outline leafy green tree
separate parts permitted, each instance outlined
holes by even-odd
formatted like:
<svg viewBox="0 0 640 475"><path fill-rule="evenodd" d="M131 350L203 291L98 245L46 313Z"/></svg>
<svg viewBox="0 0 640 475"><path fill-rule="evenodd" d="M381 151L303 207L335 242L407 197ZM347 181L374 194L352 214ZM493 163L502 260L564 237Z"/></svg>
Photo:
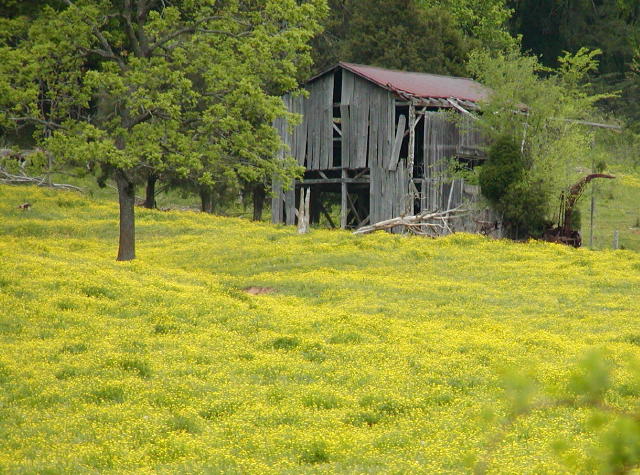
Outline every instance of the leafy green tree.
<svg viewBox="0 0 640 475"><path fill-rule="evenodd" d="M503 199L507 193L511 185L521 180L524 173L524 161L519 146L512 137L505 136L498 139L491 147L488 153L487 162L480 170L479 178L482 194L494 204L499 204Z"/></svg>
<svg viewBox="0 0 640 475"><path fill-rule="evenodd" d="M8 43L0 49L0 120L3 126L31 124L35 140L49 153L68 164L74 162L101 169L102 174L116 179L120 205L120 242L117 260L129 260L135 258L134 189L152 173L195 179L201 185L214 186L219 168L249 179L271 173L290 179L298 170L288 161L273 160L281 141L271 125L276 116L288 114L279 96L267 94L271 90L296 90L298 70L310 64L309 39L317 32L326 9L325 0L259 0L247 2L132 0L114 1L90 0L63 0L64 6L57 10L46 6L29 24L26 37L14 45Z"/></svg>
<svg viewBox="0 0 640 475"><path fill-rule="evenodd" d="M376 65L398 69L450 74L464 74L466 55L469 50L480 47L492 50L508 48L516 43L510 35L507 22L512 12L505 4L505 0L337 0L328 0L332 11L327 19L324 32L313 41L316 70L323 70L342 60Z"/></svg>
<svg viewBox="0 0 640 475"><path fill-rule="evenodd" d="M547 207L549 198L547 194L548 190L544 182L532 180L527 169L527 161L523 155L520 144L515 141L513 137L505 136L497 139L488 151L487 162L480 168L479 181L482 193L500 214L507 235L516 239L529 236L538 237L542 235L546 222Z"/></svg>
<svg viewBox="0 0 640 475"><path fill-rule="evenodd" d="M452 17L457 27L461 29L467 39L471 40L473 46L491 50L503 50L515 45L517 40L509 33L508 23L513 13L512 9L507 6L506 0L419 0L423 6L432 8L436 7L446 10Z"/></svg>
<svg viewBox="0 0 640 475"><path fill-rule="evenodd" d="M522 45L525 50L541 57L542 63L552 68L559 65L557 59L566 51L575 52L582 48L599 49L604 52L597 69L590 74L594 91L603 93L621 91L620 95L602 102L599 107L609 113L627 117L632 126L640 131L640 87L628 77L628 73L634 50L640 42L640 3L636 0L510 0L509 4L515 12L511 22L514 33L522 35Z"/></svg>
<svg viewBox="0 0 640 475"><path fill-rule="evenodd" d="M349 34L345 42L345 53L350 61L376 65L397 69L459 75L464 74L464 65L467 48L463 35L459 32L447 11L440 8L421 8L415 0L370 0L365 2L356 2L349 25Z"/></svg>
<svg viewBox="0 0 640 475"><path fill-rule="evenodd" d="M459 75L464 73L464 66L468 45L463 35L456 26L452 18L446 10L438 7L428 8L421 6L418 0L330 0L331 14L325 31L314 43L317 69L323 69L343 60L395 69Z"/></svg>

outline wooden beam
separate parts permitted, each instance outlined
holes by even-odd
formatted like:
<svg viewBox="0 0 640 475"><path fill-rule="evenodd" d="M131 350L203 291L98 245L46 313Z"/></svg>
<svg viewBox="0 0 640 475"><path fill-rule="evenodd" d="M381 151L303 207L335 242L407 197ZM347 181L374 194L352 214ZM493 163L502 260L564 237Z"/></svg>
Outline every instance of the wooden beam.
<svg viewBox="0 0 640 475"><path fill-rule="evenodd" d="M346 180L348 177L348 173L346 169L342 169L341 199L341 229L346 229L347 225L347 221L348 209L347 211L348 186Z"/></svg>
<svg viewBox="0 0 640 475"><path fill-rule="evenodd" d="M358 173L355 175L353 179L355 180L359 178L369 171L369 169L365 169L363 170L362 170Z"/></svg>
<svg viewBox="0 0 640 475"><path fill-rule="evenodd" d="M415 122L414 129L415 131L415 128L423 118L424 117L424 113L422 113L415 111L416 117ZM404 135L405 137L411 134L411 128L409 128L405 131Z"/></svg>
<svg viewBox="0 0 640 475"><path fill-rule="evenodd" d="M326 209L323 205L321 201L316 202L320 208L321 213L323 214L329 223L331 227L331 228L335 229L336 227L334 222L330 215Z"/></svg>
<svg viewBox="0 0 640 475"><path fill-rule="evenodd" d="M407 180L408 182L405 188L407 194L406 207L405 212L410 215L413 215L414 199L413 191L411 188L413 178L413 174L415 155L415 141L416 115L415 104L412 102L409 107L409 145L407 165Z"/></svg>
<svg viewBox="0 0 640 475"><path fill-rule="evenodd" d="M454 98L450 98L446 100L455 108L455 109L464 114L478 121L478 117L473 114L460 105L456 99Z"/></svg>
<svg viewBox="0 0 640 475"><path fill-rule="evenodd" d="M391 155L391 159L389 163L389 170L394 171L396 170L402 146L402 141L403 141L406 123L406 116L402 115L399 118L395 139L393 146Z"/></svg>
<svg viewBox="0 0 640 475"><path fill-rule="evenodd" d="M326 179L308 179L296 182L297 184L302 185L328 184L339 184L343 183L358 184L367 184L371 181L366 178L358 178L360 179L352 178L328 178Z"/></svg>
<svg viewBox="0 0 640 475"><path fill-rule="evenodd" d="M349 194L347 194L347 197L349 205L355 216L358 224L361 222L361 219L354 202Z"/></svg>

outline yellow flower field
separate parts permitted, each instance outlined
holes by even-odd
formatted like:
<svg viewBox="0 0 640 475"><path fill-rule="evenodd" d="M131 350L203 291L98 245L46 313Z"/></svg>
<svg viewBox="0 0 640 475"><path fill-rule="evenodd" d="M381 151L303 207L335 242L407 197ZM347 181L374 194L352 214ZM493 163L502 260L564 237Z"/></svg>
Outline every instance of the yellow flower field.
<svg viewBox="0 0 640 475"><path fill-rule="evenodd" d="M269 473L434 473L438 472L541 473L612 471L622 459L632 465L640 450L633 414L640 399L637 364L640 354L640 254L628 251L588 251L535 242L520 244L467 235L430 240L381 234L361 237L338 231L316 231L300 237L294 229L185 212L138 211L138 259L131 263L116 263L117 207L113 202L92 200L76 194L31 188L0 187L0 473L148 472ZM243 289L266 286L274 292L252 297ZM23 202L33 203L30 211L16 209ZM602 361L611 367L599 372Z"/></svg>

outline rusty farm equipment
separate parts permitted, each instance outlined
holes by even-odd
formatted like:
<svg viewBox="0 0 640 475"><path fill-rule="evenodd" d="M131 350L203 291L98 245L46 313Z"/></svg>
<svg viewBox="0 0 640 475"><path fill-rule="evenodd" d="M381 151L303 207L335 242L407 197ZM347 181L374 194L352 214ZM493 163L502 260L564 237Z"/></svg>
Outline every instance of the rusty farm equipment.
<svg viewBox="0 0 640 475"><path fill-rule="evenodd" d="M558 222L555 227L547 229L544 233L543 240L550 242L559 243L572 246L576 248L582 246L582 239L579 231L573 228L573 217L576 205L580 198L587 184L596 178L615 179L612 175L598 173L585 176L572 186L569 189L566 193L562 193L558 218Z"/></svg>

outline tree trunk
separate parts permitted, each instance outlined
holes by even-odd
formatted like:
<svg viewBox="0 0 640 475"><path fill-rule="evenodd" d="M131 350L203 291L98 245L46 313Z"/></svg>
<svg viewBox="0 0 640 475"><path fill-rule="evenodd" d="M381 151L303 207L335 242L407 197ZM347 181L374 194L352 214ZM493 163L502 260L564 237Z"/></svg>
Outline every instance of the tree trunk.
<svg viewBox="0 0 640 475"><path fill-rule="evenodd" d="M148 209L156 209L155 192L156 184L158 177L153 174L149 174L147 178L146 193L144 207Z"/></svg>
<svg viewBox="0 0 640 475"><path fill-rule="evenodd" d="M206 187L200 187L201 206L201 210L206 213L213 214L213 191Z"/></svg>
<svg viewBox="0 0 640 475"><path fill-rule="evenodd" d="M266 192L265 187L262 183L258 183L254 185L252 193L253 203L253 221L261 221L263 213L264 205L266 197Z"/></svg>
<svg viewBox="0 0 640 475"><path fill-rule="evenodd" d="M124 172L117 170L116 177L119 199L119 207L120 211L119 220L120 229L119 240L118 261L127 261L135 259L135 221L134 217L135 191L134 185L129 179Z"/></svg>

